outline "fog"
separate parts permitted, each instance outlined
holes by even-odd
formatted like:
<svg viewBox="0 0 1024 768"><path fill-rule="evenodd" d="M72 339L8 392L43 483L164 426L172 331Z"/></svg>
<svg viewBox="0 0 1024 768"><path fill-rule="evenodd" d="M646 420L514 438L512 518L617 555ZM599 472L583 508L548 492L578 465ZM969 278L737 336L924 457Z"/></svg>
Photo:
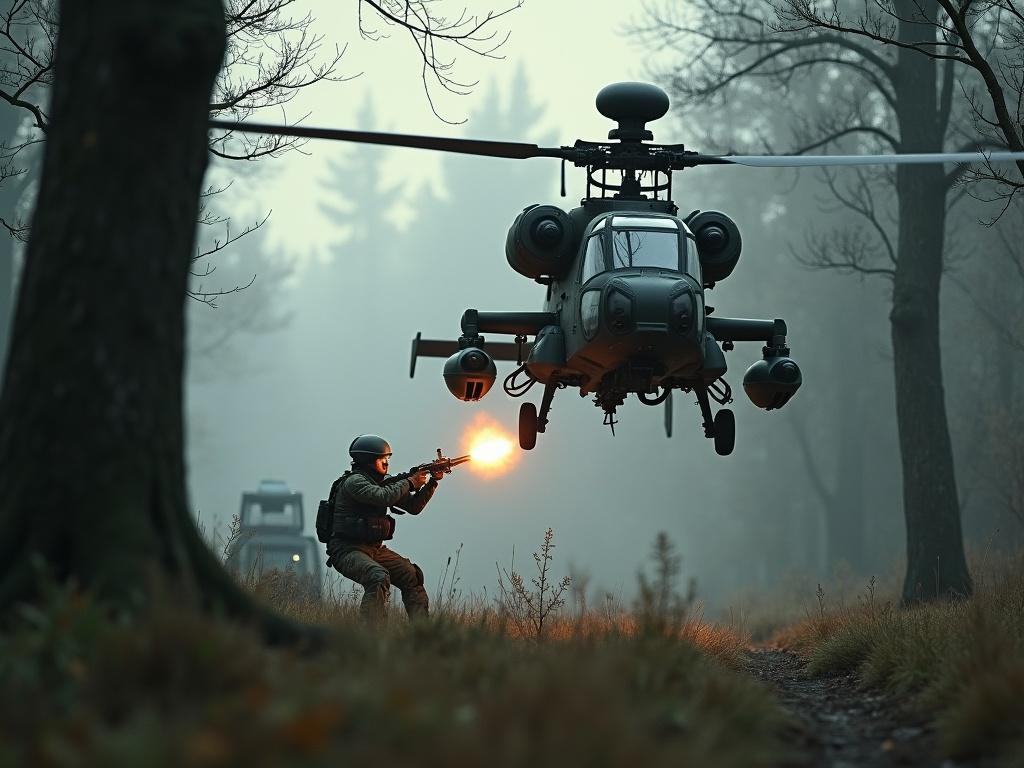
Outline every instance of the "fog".
<svg viewBox="0 0 1024 768"><path fill-rule="evenodd" d="M675 173L674 198L681 211L720 209L738 221L745 241L740 266L707 297L719 316L784 318L804 386L782 411L761 412L742 395L742 372L760 357L760 344L740 343L728 355L738 433L734 454L720 458L703 434L693 396L675 396L674 438L663 434L663 411L629 399L621 409L614 437L591 402L568 389L557 392L547 433L504 474L486 477L462 467L446 479L421 517L401 517L392 547L421 565L432 594L448 557L461 549L458 587L466 593L494 593L496 564L529 569L547 527L555 529L556 571L589 575L594 597L609 593L629 603L658 531L668 532L710 613L725 613L745 594L778 592L788 583L897 574L904 540L886 280L805 268L797 261L810 233L856 222L825 203L827 192L817 172L711 167ZM201 248L268 217L262 226L206 260L213 269L193 286L215 291L248 286L207 303L190 301L187 403L189 492L192 509L208 531L224 534L244 492L273 477L303 494L310 534L317 502L348 464L347 446L359 433L379 433L391 442L398 472L430 458L439 446L448 456L464 452L466 432L477 419L491 419L514 436L519 405L499 387L514 365L500 362L498 383L480 404L456 402L440 379L442 360L420 359L415 379L408 378L410 340L419 331L427 338L456 339L463 310L539 310L544 289L510 270L503 253L507 228L524 205L547 202L572 209L585 192L583 170L567 168L568 197L560 199L558 161L509 161L310 142L297 151L251 164L217 163L209 183L227 188L209 203L226 223L200 229ZM467 96L430 90L447 125L431 112L413 49L399 36L375 41L358 38L353 12L315 3L326 45L349 45L342 65L351 82L320 84L265 120L304 119L310 125L520 141L549 146L604 138L612 125L594 110L594 95L608 82L651 79L651 53L623 30L622 4L604 0L586 5L528 3L504 20L511 36L499 61L459 55L462 79L480 81ZM980 224L986 208L968 197L950 220L954 258L942 298L946 392L970 547L1019 544L1024 526L1008 510L997 427L1022 393L1021 352L992 330L981 309L1019 306L1020 286L1003 284L996 236ZM671 113L650 126L657 141L718 151L701 143L724 127ZM894 200L878 199L885 216L895 216Z"/></svg>

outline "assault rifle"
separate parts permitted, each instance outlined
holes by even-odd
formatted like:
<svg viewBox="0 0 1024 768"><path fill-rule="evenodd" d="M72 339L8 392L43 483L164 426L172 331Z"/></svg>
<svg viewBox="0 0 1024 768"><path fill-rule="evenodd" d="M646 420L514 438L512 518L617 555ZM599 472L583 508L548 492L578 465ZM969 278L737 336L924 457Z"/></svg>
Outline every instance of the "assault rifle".
<svg viewBox="0 0 1024 768"><path fill-rule="evenodd" d="M439 447L436 460L413 467L407 472L388 477L383 484L388 484L405 480L414 475L424 471L431 474L444 473L451 473L453 468L471 460L472 456L468 455L452 458L445 457ZM333 531L334 519L334 507L335 495L340 484L349 473L347 472L334 482L327 500L321 500L319 504L316 519L316 529L318 540L325 544L329 542ZM329 558L328 566L333 562Z"/></svg>
<svg viewBox="0 0 1024 768"><path fill-rule="evenodd" d="M413 467L409 471L388 477L384 482L388 484L408 479L408 478L421 472L427 472L431 474L443 473L450 474L453 468L471 460L471 455L466 455L454 458L445 457L438 447L436 460Z"/></svg>

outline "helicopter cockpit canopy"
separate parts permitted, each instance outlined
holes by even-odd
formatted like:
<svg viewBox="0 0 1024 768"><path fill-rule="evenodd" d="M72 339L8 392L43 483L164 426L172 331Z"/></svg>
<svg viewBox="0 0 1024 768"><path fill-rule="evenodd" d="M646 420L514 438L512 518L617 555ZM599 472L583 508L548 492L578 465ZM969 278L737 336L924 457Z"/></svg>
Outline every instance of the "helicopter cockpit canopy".
<svg viewBox="0 0 1024 768"><path fill-rule="evenodd" d="M692 234L676 218L663 216L617 215L613 214L598 220L593 227L587 241L583 265L582 282L608 270L647 268L663 269L686 273L699 282L701 278L700 265Z"/></svg>

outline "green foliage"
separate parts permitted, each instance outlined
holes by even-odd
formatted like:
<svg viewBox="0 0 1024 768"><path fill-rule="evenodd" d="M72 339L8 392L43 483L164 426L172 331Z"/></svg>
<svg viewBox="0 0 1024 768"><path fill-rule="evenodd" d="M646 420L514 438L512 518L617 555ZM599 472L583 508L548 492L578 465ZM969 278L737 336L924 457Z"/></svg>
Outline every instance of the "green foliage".
<svg viewBox="0 0 1024 768"><path fill-rule="evenodd" d="M42 606L25 604L18 607L13 623L20 629L16 632L0 634L0 675L5 693L24 702L23 715L34 711L43 697L62 712L71 712L75 705L87 649L94 647L109 623L90 599L70 588L59 588L47 576L45 570L37 568L44 602ZM29 658L31 663L22 663Z"/></svg>

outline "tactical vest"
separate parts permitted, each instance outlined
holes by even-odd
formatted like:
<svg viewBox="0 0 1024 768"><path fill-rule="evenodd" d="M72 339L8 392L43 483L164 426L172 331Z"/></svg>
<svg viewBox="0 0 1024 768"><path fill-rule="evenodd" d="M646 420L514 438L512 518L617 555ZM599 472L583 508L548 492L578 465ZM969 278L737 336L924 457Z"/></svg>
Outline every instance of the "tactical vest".
<svg viewBox="0 0 1024 768"><path fill-rule="evenodd" d="M336 496L333 520L333 535L349 541L361 543L379 543L393 538L396 520L387 514L385 509L375 505L357 501L345 493L344 484L350 476L357 473L362 475L376 484L382 485L374 476L359 470L349 470L342 475Z"/></svg>

